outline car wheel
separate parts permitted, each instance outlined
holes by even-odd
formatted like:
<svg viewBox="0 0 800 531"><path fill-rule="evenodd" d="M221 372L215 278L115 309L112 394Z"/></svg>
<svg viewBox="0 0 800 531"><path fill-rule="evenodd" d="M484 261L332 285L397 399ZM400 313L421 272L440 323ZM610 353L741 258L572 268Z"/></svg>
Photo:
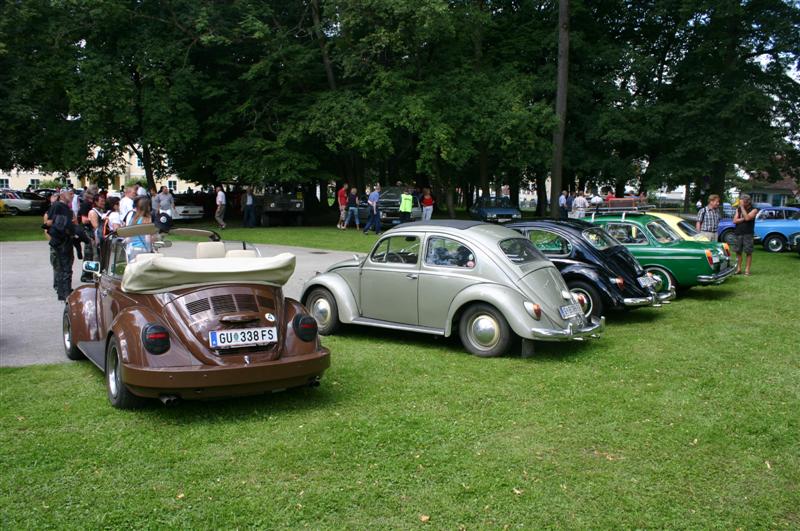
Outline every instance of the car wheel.
<svg viewBox="0 0 800 531"><path fill-rule="evenodd" d="M20 212L21 211L17 208L15 207L7 207L7 213L12 216L15 216L19 214Z"/></svg>
<svg viewBox="0 0 800 531"><path fill-rule="evenodd" d="M769 252L779 253L785 250L787 245L786 239L780 235L771 235L764 241L763 245L765 250Z"/></svg>
<svg viewBox="0 0 800 531"><path fill-rule="evenodd" d="M266 214L262 214L261 219L261 226L265 227L269 227L269 216Z"/></svg>
<svg viewBox="0 0 800 531"><path fill-rule="evenodd" d="M652 273L655 278L661 282L661 286L658 292L665 292L677 287L676 283L674 279L670 273L664 269L657 267L652 266L650 267L645 267L645 272Z"/></svg>
<svg viewBox="0 0 800 531"><path fill-rule="evenodd" d="M588 317L595 316L599 317L603 315L604 309L604 303L599 293L595 287L588 283L581 281L572 281L567 283L571 293L584 297L584 302L580 304L585 316Z"/></svg>
<svg viewBox="0 0 800 531"><path fill-rule="evenodd" d="M327 289L321 288L315 288L309 295L306 300L306 306L311 314L317 322L318 328L319 335L332 335L339 328L340 324L338 313L338 307L334 296Z"/></svg>
<svg viewBox="0 0 800 531"><path fill-rule="evenodd" d="M718 241L726 243L730 246L734 246L735 235L733 230L725 230L720 236Z"/></svg>
<svg viewBox="0 0 800 531"><path fill-rule="evenodd" d="M509 325L503 315L495 308L486 304L475 304L467 309L462 315L459 324L459 332L462 343L469 352L480 357L495 357L504 354L508 349L513 338Z"/></svg>
<svg viewBox="0 0 800 531"><path fill-rule="evenodd" d="M111 336L106 352L105 371L108 395L109 400L112 406L119 409L134 409L142 406L145 400L131 393L122 381L121 376L122 361L117 340L115 336Z"/></svg>
<svg viewBox="0 0 800 531"><path fill-rule="evenodd" d="M77 361L83 359L85 357L77 347L72 338L71 327L71 323L69 315L69 307L65 305L62 322L62 334L66 357L71 360Z"/></svg>

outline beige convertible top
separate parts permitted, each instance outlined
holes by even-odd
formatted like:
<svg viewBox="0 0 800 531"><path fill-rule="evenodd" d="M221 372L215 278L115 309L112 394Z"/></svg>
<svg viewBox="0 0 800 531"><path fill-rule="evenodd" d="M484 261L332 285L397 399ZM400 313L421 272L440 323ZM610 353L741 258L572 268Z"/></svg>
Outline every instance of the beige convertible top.
<svg viewBox="0 0 800 531"><path fill-rule="evenodd" d="M295 256L287 252L271 257L254 257L196 258L191 259L165 256L155 253L139 255L126 266L122 281L122 291L133 293L155 293L169 291L176 288L213 283L259 283L282 286L289 280L295 269Z"/></svg>

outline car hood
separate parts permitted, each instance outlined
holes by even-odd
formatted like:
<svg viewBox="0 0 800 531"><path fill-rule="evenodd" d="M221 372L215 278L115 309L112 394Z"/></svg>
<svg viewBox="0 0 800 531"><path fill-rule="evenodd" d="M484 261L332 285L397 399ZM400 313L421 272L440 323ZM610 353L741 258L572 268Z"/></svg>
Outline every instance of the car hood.
<svg viewBox="0 0 800 531"><path fill-rule="evenodd" d="M636 277L641 276L644 272L640 264L628 249L621 245L617 245L601 251L607 266L610 270L623 276L627 276ZM628 277L624 280L628 281Z"/></svg>
<svg viewBox="0 0 800 531"><path fill-rule="evenodd" d="M542 266L528 272L521 277L518 284L527 297L533 302L540 305L549 320L561 327L566 327L569 322L584 325L584 319L582 315L568 321L561 318L559 310L562 306L574 303L568 288L557 268L551 264L543 264Z"/></svg>

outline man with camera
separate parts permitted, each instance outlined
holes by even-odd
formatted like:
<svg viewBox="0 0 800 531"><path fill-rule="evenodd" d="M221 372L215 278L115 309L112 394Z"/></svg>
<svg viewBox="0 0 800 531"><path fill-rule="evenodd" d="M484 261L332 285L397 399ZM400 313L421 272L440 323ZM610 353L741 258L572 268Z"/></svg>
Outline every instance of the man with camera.
<svg viewBox="0 0 800 531"><path fill-rule="evenodd" d="M745 276L750 276L754 236L755 218L759 210L753 207L750 196L746 194L742 194L739 199L739 204L734 215L733 221L735 225L734 233L735 237L734 242L734 251L737 255L737 263L736 274L740 274L742 265L742 254L746 254Z"/></svg>

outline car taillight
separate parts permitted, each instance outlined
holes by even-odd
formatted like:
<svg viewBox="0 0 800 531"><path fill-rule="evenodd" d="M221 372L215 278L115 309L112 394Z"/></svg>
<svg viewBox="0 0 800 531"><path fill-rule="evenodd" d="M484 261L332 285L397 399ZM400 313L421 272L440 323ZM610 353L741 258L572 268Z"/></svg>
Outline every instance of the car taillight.
<svg viewBox="0 0 800 531"><path fill-rule="evenodd" d="M523 305L527 312L536 320L540 320L542 313L541 305L526 301L523 304Z"/></svg>
<svg viewBox="0 0 800 531"><path fill-rule="evenodd" d="M730 257L731 255L730 251L730 247L728 243L723 243L723 248L726 255L726 256Z"/></svg>
<svg viewBox="0 0 800 531"><path fill-rule="evenodd" d="M163 326L155 324L147 324L142 331L142 339L145 349L150 353L159 355L165 353L170 347L170 342L168 330Z"/></svg>
<svg viewBox="0 0 800 531"><path fill-rule="evenodd" d="M709 266L712 266L713 268L713 256L711 250L708 250L708 248L705 252L706 256Z"/></svg>
<svg viewBox="0 0 800 531"><path fill-rule="evenodd" d="M623 289L624 285L624 279L621 277L613 277L609 279L609 280L616 285L619 289Z"/></svg>
<svg viewBox="0 0 800 531"><path fill-rule="evenodd" d="M317 337L318 328L316 320L310 316L297 314L293 321L293 328L297 337L304 341L308 342L313 340Z"/></svg>

